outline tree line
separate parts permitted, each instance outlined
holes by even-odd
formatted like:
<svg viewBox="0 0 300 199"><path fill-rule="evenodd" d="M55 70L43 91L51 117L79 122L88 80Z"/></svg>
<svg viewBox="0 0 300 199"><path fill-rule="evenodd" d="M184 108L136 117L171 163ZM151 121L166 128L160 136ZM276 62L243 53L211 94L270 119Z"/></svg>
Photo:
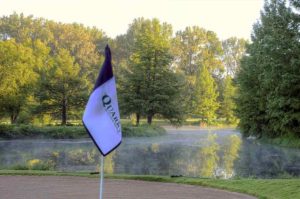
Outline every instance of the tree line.
<svg viewBox="0 0 300 199"><path fill-rule="evenodd" d="M10 118L11 123L31 123L36 120L46 122L52 119L59 119L64 126L71 119L80 119L89 95L103 60L103 49L107 43L111 46L113 59L114 72L116 76L119 102L122 117L134 117L138 125L141 118L146 118L148 123L152 123L153 117L166 118L174 124L179 124L187 118L199 118L202 124L214 124L218 119L230 124L238 122L234 112L236 105L234 100L237 90L233 83L233 79L239 71L240 66L239 61L245 52L246 40L233 37L223 41L213 32L197 26L188 27L174 34L170 24L161 22L157 19L136 18L130 25L126 33L115 38L110 38L101 30L75 23L71 24L62 23L40 18L15 13L0 18L0 118Z"/></svg>

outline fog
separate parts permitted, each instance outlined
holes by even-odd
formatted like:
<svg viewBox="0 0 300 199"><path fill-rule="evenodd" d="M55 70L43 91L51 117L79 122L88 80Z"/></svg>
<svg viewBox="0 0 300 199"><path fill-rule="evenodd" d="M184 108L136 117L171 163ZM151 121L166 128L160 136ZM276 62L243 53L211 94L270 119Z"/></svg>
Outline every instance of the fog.
<svg viewBox="0 0 300 199"><path fill-rule="evenodd" d="M210 130L188 129L169 129L167 135L156 137L130 138L124 138L120 147L110 155L105 158L105 172L112 174L130 174L182 176L198 177L229 178L236 176L246 177L271 178L300 176L300 150L281 147L257 143L255 140L242 139L240 133L234 130ZM62 140L5 140L0 141L0 169L35 169L65 171L99 171L99 158L100 154L90 139Z"/></svg>

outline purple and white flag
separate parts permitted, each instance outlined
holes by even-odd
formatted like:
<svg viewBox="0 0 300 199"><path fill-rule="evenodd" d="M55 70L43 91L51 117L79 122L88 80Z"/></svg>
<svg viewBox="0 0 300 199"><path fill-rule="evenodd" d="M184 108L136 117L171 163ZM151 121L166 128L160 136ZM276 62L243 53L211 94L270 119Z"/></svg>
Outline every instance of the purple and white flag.
<svg viewBox="0 0 300 199"><path fill-rule="evenodd" d="M89 98L83 117L83 123L87 131L97 147L103 156L105 156L118 147L121 143L122 138L120 116L118 106L116 89L115 78L113 75L111 60L111 53L108 44L105 49L105 60L94 87L94 89Z"/></svg>

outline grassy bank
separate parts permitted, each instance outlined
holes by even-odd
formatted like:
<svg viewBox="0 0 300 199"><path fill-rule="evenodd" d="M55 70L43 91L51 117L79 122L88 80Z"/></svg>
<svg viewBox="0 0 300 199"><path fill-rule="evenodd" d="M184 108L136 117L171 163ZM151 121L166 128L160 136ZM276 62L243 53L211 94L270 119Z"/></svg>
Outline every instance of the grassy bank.
<svg viewBox="0 0 300 199"><path fill-rule="evenodd" d="M86 131L83 126L43 126L21 125L0 125L0 139L10 139L43 138L64 139L87 138L89 137ZM166 133L163 128L155 125L150 125L152 126L147 125L133 126L125 123L122 127L122 132L124 137L154 136L162 135Z"/></svg>
<svg viewBox="0 0 300 199"><path fill-rule="evenodd" d="M173 178L165 176L146 176L124 175L106 175L106 178L119 179L139 180L150 181L162 182L177 183L193 185L212 187L236 192L245 193L251 195L256 196L261 199L293 199L300 198L300 179L239 179L225 180L215 179L193 178L184 178L186 177ZM71 173L66 172L44 171L28 171L6 170L0 170L0 175L32 175L47 176L51 175L60 176L70 176L93 177L98 177L98 175L91 175L88 173L81 172Z"/></svg>

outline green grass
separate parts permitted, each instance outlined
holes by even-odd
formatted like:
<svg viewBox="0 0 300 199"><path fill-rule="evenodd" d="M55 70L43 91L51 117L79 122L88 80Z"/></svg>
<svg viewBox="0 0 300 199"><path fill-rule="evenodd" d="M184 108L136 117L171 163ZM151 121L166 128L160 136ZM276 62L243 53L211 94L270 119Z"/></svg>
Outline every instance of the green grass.
<svg viewBox="0 0 300 199"><path fill-rule="evenodd" d="M89 137L86 131L83 126L44 126L22 125L8 125L2 124L0 127L0 138L5 139L10 139L43 138L64 139L85 138ZM155 125L150 125L152 126L147 125L133 126L129 124L122 124L122 133L124 137L155 136L163 135L167 132L163 128Z"/></svg>
<svg viewBox="0 0 300 199"><path fill-rule="evenodd" d="M127 137L145 136L144 137L158 136L166 134L166 130L163 128L156 125L148 125L146 124L137 126L127 125L124 124L122 127L122 133Z"/></svg>
<svg viewBox="0 0 300 199"><path fill-rule="evenodd" d="M235 128L238 126L235 124L226 124L225 120L219 119L215 121L214 124L213 124L207 127L224 128ZM182 125L191 126L200 126L200 118L188 118L183 121ZM168 126L172 125L169 120L163 119L154 118L152 122L154 125L163 126ZM133 122L129 119L121 119L123 125L123 123L126 124L129 124ZM141 119L140 120L140 124L147 124L147 120L143 118Z"/></svg>
<svg viewBox="0 0 300 199"><path fill-rule="evenodd" d="M232 191L237 192L244 193L258 197L260 199L296 199L300 198L300 179L238 179L224 180L216 179L194 178L189 178L183 177L173 178L165 176L148 176L126 175L106 175L106 178L117 179L140 180L147 181L164 182L185 184L210 187ZM23 175L54 176L70 176L93 177L98 177L98 175L92 175L88 173L84 172L69 173L67 172L43 171L28 171L6 170L0 170L0 175Z"/></svg>

